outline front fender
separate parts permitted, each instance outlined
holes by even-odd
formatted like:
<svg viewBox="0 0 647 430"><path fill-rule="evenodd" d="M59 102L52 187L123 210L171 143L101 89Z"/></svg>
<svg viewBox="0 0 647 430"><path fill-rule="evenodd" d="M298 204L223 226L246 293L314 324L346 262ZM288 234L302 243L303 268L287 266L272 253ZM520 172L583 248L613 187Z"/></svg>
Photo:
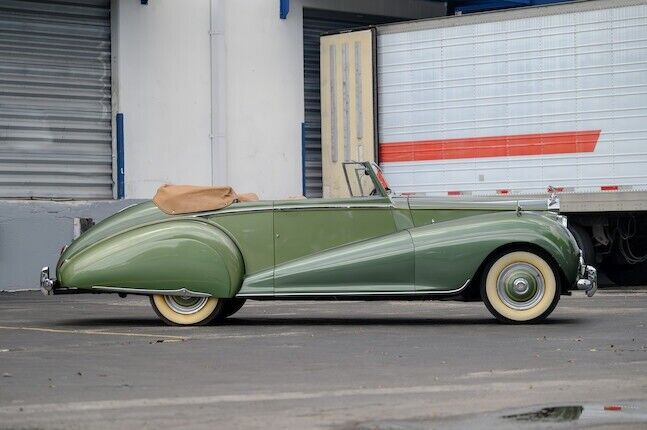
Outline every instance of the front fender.
<svg viewBox="0 0 647 430"><path fill-rule="evenodd" d="M507 211L469 217L422 226L411 230L415 251L415 281L417 290L450 290L455 289L474 277L478 269L491 253L504 246L514 244L528 244L540 248L553 257L570 285L564 286L568 288L576 281L579 256L579 249L562 225L538 213L522 212L520 217L516 212Z"/></svg>
<svg viewBox="0 0 647 430"><path fill-rule="evenodd" d="M61 262L58 272L58 279L62 286L83 289L101 286L150 290L175 290L183 288L196 292L223 298L233 297L241 286L244 269L244 263L240 251L229 237L214 225L201 219L187 218L159 222L127 230L94 243Z"/></svg>

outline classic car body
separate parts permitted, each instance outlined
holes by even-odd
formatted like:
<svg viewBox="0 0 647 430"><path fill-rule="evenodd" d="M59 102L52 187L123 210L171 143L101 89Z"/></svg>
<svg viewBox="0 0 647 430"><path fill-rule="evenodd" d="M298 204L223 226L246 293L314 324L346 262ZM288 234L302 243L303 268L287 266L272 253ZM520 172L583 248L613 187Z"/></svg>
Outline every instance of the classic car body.
<svg viewBox="0 0 647 430"><path fill-rule="evenodd" d="M564 224L565 218L547 210L546 201L465 200L458 198L426 198L389 195L388 187L377 166L371 163L346 163L349 198L287 200L234 203L220 210L177 215L164 214L153 202L145 202L128 208L95 225L64 250L56 267L57 280L50 279L47 267L41 272L41 287L46 294L89 292L109 292L171 297L193 303L199 298L213 298L223 303L253 299L286 298L350 298L354 299L441 298L480 299L479 288L494 257L513 252L529 252L540 257L550 265L557 287L555 305L561 294L580 287L592 296L596 287L595 269L582 263L581 252ZM530 288L537 296L542 274L529 268L524 274L506 280L508 290ZM518 263L514 270L526 270ZM508 316L500 319L516 321Z"/></svg>

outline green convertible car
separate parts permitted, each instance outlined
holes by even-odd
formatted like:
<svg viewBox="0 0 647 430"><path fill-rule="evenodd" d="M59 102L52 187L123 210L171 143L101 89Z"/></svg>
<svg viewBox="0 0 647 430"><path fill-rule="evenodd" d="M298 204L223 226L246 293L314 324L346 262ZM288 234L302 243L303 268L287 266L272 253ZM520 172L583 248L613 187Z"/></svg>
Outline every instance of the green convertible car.
<svg viewBox="0 0 647 430"><path fill-rule="evenodd" d="M349 194L348 198L262 201L241 201L234 192L224 192L209 211L190 191L174 197L185 210L170 210L153 201L131 206L95 225L65 248L56 267L56 279L51 279L48 267L41 270L40 286L45 294L110 293L148 295L155 311L164 322L174 325L200 325L226 318L241 308L246 299L286 299L375 300L448 299L482 301L500 322L525 323L541 321L551 313L562 295L579 288L592 297L597 287L596 269L584 265L581 252L566 226L566 219L550 210L547 200L520 201L450 197L393 196L377 164L366 162L343 163Z"/></svg>

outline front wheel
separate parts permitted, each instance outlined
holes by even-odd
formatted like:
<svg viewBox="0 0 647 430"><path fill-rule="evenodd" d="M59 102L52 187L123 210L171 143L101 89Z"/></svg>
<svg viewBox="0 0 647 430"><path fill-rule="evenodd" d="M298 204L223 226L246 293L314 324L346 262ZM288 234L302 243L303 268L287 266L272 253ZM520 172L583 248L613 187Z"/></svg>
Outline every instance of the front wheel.
<svg viewBox="0 0 647 430"><path fill-rule="evenodd" d="M551 264L537 254L527 251L511 251L495 257L485 268L485 274L481 284L481 296L488 310L501 322L517 324L538 322L546 318L554 309L560 298L558 274Z"/></svg>
<svg viewBox="0 0 647 430"><path fill-rule="evenodd" d="M149 298L152 306L159 318L169 325L178 325L182 326L195 325L204 325L209 323L223 313L224 301L214 297L191 297L164 295L154 295Z"/></svg>

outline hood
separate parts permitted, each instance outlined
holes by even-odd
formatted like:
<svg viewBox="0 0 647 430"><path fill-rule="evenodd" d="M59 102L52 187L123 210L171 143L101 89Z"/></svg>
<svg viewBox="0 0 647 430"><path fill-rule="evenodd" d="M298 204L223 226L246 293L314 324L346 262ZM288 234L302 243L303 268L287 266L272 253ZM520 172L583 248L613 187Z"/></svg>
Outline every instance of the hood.
<svg viewBox="0 0 647 430"><path fill-rule="evenodd" d="M474 210L497 211L513 211L517 210L530 211L543 211L554 210L558 208L547 199L516 199L496 197L447 197L443 196L425 197L408 196L408 200L409 204L412 209L457 209Z"/></svg>

